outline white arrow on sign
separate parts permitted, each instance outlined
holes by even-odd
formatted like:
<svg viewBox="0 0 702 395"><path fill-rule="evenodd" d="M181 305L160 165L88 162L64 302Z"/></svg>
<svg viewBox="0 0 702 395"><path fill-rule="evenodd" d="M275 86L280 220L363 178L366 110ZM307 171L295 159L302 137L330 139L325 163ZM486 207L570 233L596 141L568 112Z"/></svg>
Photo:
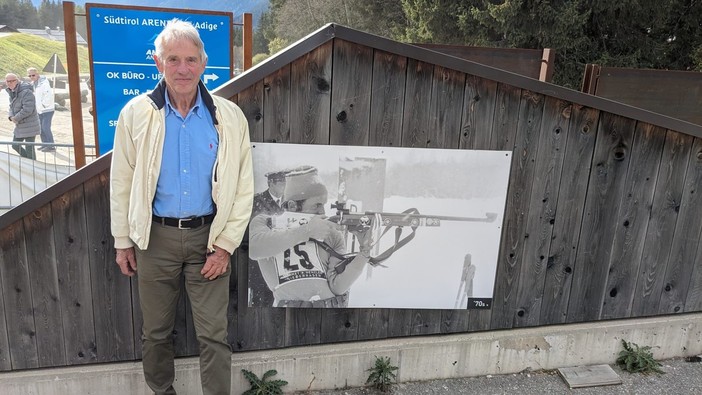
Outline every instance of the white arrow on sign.
<svg viewBox="0 0 702 395"><path fill-rule="evenodd" d="M204 83L207 84L211 81L216 81L219 77L215 74L206 74L204 77Z"/></svg>

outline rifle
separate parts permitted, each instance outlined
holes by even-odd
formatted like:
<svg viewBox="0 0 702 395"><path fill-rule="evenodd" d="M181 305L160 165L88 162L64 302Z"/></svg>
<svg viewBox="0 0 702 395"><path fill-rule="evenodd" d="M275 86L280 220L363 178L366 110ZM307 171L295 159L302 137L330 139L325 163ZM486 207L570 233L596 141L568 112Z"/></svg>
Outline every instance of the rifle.
<svg viewBox="0 0 702 395"><path fill-rule="evenodd" d="M485 213L485 217L466 217L452 216L430 215L422 215L415 209L410 209L401 213L393 213L368 211L361 213L351 212L345 207L345 203L338 201L330 207L336 209L336 215L328 218L328 220L353 229L358 229L367 228L373 225L374 218L380 218L381 226L392 227L400 227L409 226L415 228L420 226L433 227L441 226L441 221L485 222L487 223L494 222L497 217L497 213Z"/></svg>

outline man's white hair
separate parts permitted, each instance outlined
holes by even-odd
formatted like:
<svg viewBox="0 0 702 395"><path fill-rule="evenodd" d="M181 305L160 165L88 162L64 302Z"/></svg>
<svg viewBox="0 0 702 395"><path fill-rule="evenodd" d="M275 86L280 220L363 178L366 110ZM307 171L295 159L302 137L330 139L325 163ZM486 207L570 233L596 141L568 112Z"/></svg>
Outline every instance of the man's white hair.
<svg viewBox="0 0 702 395"><path fill-rule="evenodd" d="M204 48L204 44L200 37L198 30L189 22L175 18L170 20L156 38L154 43L155 47L156 55L159 59L163 59L163 52L165 46L174 41L185 39L190 40L199 49L201 62L205 62L208 58Z"/></svg>

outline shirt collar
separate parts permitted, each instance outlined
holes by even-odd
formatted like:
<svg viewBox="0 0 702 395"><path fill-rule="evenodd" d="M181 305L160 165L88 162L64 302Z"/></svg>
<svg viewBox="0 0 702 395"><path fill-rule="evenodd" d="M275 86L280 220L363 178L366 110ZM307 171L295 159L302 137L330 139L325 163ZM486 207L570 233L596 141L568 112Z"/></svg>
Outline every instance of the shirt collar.
<svg viewBox="0 0 702 395"><path fill-rule="evenodd" d="M200 91L199 85L196 96L196 101L191 111L195 114L200 118L203 118L205 109ZM167 114L165 115L169 115L172 113L178 113L171 104L167 88L165 91L166 110Z"/></svg>

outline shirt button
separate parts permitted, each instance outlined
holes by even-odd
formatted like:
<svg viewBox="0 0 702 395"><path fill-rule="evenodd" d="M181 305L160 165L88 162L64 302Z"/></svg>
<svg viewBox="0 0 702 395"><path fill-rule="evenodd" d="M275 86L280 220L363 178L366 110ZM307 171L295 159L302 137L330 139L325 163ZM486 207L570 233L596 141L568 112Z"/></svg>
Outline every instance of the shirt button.
<svg viewBox="0 0 702 395"><path fill-rule="evenodd" d="M182 193L185 195L186 195L189 193L186 191Z"/></svg>
<svg viewBox="0 0 702 395"><path fill-rule="evenodd" d="M182 172L187 173L187 170L185 169L182 170L184 171Z"/></svg>

